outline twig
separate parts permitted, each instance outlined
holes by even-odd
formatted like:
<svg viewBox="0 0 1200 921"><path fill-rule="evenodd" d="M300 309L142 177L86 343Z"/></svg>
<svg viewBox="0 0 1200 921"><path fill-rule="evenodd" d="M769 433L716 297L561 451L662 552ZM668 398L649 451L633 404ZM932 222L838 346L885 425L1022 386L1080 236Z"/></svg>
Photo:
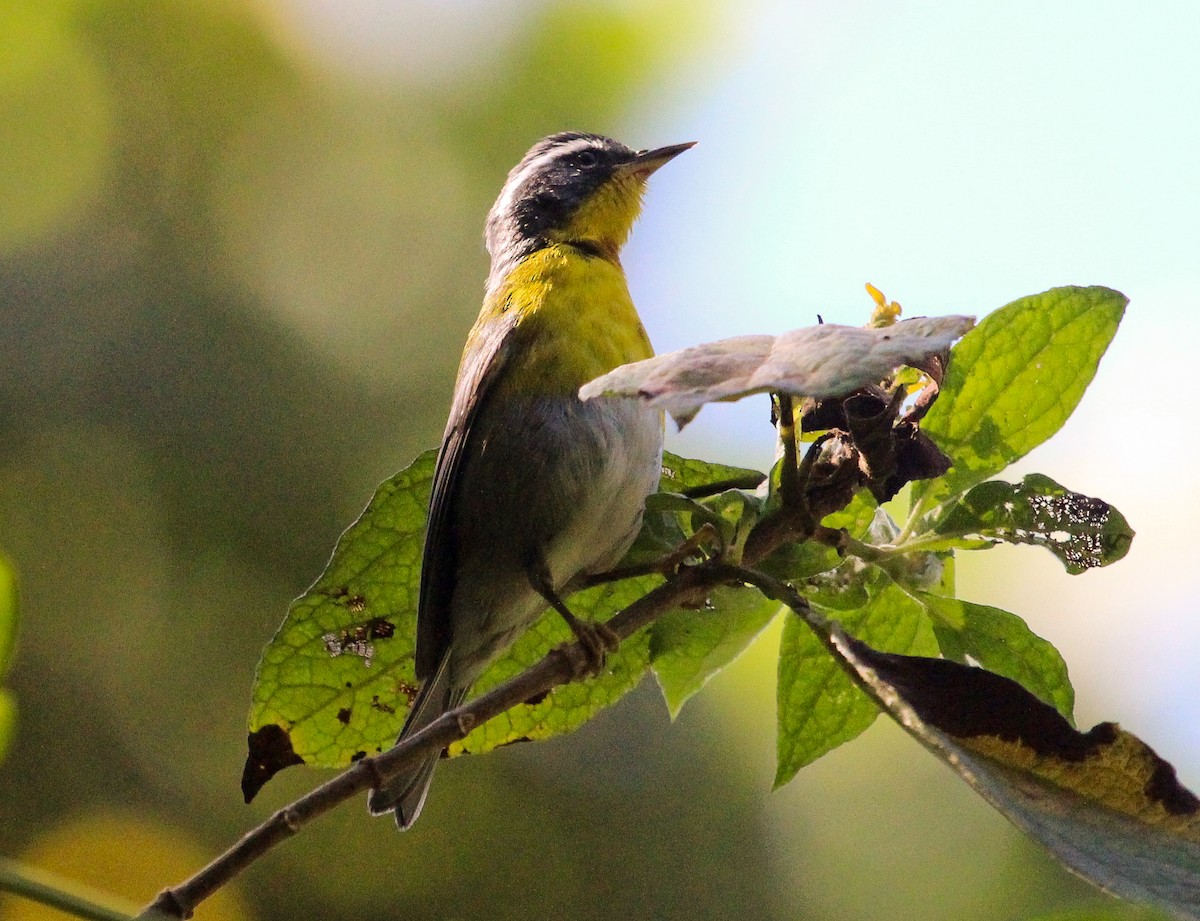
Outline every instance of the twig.
<svg viewBox="0 0 1200 921"><path fill-rule="evenodd" d="M189 879L163 891L137 918L141 921L163 916L181 919L191 918L194 908L275 846L295 835L299 829L352 796L379 785L429 754L464 738L475 727L508 710L574 679L586 661L587 653L580 643L559 646L529 669L488 692L447 713L382 754L361 761L274 814ZM781 435L786 463L780 488L791 490L777 513L758 522L742 553L742 564L753 565L785 542L811 534L811 516L804 492L812 458L819 447L812 448L801 480L791 396L781 395ZM757 584L757 575L714 558L698 565L685 567L605 622L607 627L623 641L662 615L688 601L700 600L706 592L730 580Z"/></svg>
<svg viewBox="0 0 1200 921"><path fill-rule="evenodd" d="M820 626L829 622L825 616L813 610L806 598L790 584L753 569L729 564L722 564L717 568L727 581L738 581L755 587L767 597L780 602L790 609L811 626Z"/></svg>
<svg viewBox="0 0 1200 921"><path fill-rule="evenodd" d="M720 542L720 536L712 522L706 522L689 537L669 552L658 558L642 564L622 567L584 577L579 583L581 587L589 587L649 575L658 575L669 576L691 558L698 555L702 546L709 541Z"/></svg>
<svg viewBox="0 0 1200 921"><path fill-rule="evenodd" d="M466 736L476 726L536 696L572 680L587 653L576 643L558 647L529 669L483 695L451 711L379 756L364 759L274 814L188 880L164 891L138 916L139 921L161 918L190 919L196 906L234 878L272 848L293 836L300 828L351 797L378 785L421 759L423 755L443 749ZM704 564L686 569L629 605L607 622L607 627L624 640L664 613L730 578L724 567Z"/></svg>
<svg viewBox="0 0 1200 921"><path fill-rule="evenodd" d="M894 554L876 548L852 537L846 529L842 528L835 529L822 526L818 526L813 532L811 536L813 540L835 549L842 556L850 555L867 562L880 563L890 559Z"/></svg>
<svg viewBox="0 0 1200 921"><path fill-rule="evenodd" d="M799 509L803 502L803 486L800 481L797 436L792 395L780 392L776 396L778 403L778 429L783 451L783 462L781 466L779 492L782 503L786 508Z"/></svg>

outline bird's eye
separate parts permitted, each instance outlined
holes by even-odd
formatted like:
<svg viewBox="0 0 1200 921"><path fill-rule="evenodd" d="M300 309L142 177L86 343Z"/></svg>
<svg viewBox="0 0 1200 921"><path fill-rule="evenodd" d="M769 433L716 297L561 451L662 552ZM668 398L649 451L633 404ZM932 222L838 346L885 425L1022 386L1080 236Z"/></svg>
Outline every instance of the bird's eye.
<svg viewBox="0 0 1200 921"><path fill-rule="evenodd" d="M588 168L596 166L599 161L599 156L594 150L588 149L584 149L577 154L576 159L577 164L583 168Z"/></svg>

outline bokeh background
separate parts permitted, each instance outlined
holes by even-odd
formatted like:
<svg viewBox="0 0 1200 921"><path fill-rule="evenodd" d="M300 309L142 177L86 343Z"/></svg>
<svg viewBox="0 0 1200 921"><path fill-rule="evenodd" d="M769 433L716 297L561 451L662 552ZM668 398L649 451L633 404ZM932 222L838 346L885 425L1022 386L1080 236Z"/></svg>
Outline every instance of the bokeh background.
<svg viewBox="0 0 1200 921"><path fill-rule="evenodd" d="M1083 405L1059 437L1020 465L1117 504L1139 532L1127 561L1074 579L1034 549L989 552L960 566L963 595L1018 611L1065 652L1077 688L1079 724L1114 718L1149 741L1200 788L1200 703L1194 399L1200 278L1196 22L1186 2L910 2L423 0L8 0L0 7L0 545L22 577L23 628L11 685L20 700L19 734L0 772L0 854L26 857L137 900L178 879L321 775L286 771L248 808L238 794L249 689L258 652L378 483L439 438L461 342L478 306L485 269L481 222L508 169L537 137L565 127L601 131L640 147L697 139L700 145L656 176L625 261L636 299L658 348L827 321L863 323L870 280L914 315L986 311L1057 284L1109 284L1132 297L1125 323ZM445 766L420 824L404 837L354 804L321 821L255 867L223 903L203 906L198 918L521 918L1010 919L1107 909L1104 898L1066 874L890 724L877 727L773 792L773 630L671 723L651 683L575 736ZM685 454L763 466L773 451L763 402L709 408L669 446ZM0 918L36 917L6 900Z"/></svg>

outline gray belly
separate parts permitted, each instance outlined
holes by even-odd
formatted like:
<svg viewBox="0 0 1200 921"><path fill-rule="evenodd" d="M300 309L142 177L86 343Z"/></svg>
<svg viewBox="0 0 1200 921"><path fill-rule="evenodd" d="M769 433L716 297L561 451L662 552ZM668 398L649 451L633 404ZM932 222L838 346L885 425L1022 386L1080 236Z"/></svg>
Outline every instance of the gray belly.
<svg viewBox="0 0 1200 921"><path fill-rule="evenodd" d="M603 399L581 402L573 398L541 397L512 408L491 421L487 431L472 431L472 440L479 449L466 460L454 508L458 569L450 607L453 627L452 682L458 686L468 684L546 609L545 601L531 588L527 573L532 560L545 560L556 590L566 589L577 576L609 569L623 556L640 529L645 497L656 488L661 470L662 417L631 400Z"/></svg>

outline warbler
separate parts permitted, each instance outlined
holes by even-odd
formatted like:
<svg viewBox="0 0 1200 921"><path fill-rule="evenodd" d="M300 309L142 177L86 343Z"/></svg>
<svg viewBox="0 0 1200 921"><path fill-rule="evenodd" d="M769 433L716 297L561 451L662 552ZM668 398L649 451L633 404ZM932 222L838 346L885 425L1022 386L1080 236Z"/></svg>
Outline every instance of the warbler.
<svg viewBox="0 0 1200 921"><path fill-rule="evenodd" d="M636 151L601 135L569 132L551 135L535 144L511 172L486 220L485 239L491 262L482 309L467 338L434 476L420 582L415 667L421 686L399 738L404 739L460 704L481 672L552 605L594 653L603 656L603 628L576 619L562 602L583 576L607 570L620 560L639 531L646 497L658 486L664 420L635 400L604 397L583 402L576 395L582 384L622 364L650 357L654 352L630 295L619 255L639 213L647 178L693 143ZM401 830L410 827L422 809L439 754L370 793L369 806L373 815L392 811Z"/></svg>

